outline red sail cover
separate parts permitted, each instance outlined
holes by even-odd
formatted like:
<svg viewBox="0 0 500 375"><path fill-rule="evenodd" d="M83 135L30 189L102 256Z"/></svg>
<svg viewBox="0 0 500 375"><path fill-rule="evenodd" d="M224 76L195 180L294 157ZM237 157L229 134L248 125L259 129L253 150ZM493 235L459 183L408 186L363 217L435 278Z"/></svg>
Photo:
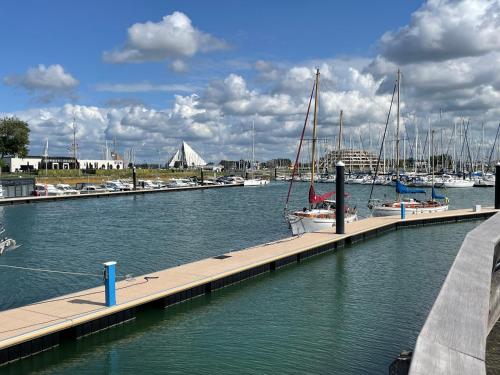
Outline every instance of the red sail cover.
<svg viewBox="0 0 500 375"><path fill-rule="evenodd" d="M329 198L336 193L334 192L336 191L329 192L325 194L319 196L315 194L314 186L312 185L311 184L309 191L309 203L313 204L321 202Z"/></svg>

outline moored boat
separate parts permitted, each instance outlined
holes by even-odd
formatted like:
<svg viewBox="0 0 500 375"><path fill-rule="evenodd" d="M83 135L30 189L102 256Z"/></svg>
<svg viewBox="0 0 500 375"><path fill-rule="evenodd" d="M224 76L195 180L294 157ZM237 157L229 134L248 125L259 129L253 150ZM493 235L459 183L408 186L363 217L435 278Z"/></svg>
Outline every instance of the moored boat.
<svg viewBox="0 0 500 375"><path fill-rule="evenodd" d="M289 187L285 208L285 216L294 236L309 232L314 232L334 227L336 221L336 202L328 199L336 193L333 191L320 195L316 194L314 186L315 181L317 181L315 171L315 156L317 137L316 133L317 119L319 74L319 68L316 73L316 78L311 95L302 133ZM306 127L313 97L313 93L315 98L313 125L311 172L309 180L310 184L308 197L309 207L289 213L287 210L292 186L297 168ZM345 222L352 222L358 219L355 208L344 207L345 215Z"/></svg>

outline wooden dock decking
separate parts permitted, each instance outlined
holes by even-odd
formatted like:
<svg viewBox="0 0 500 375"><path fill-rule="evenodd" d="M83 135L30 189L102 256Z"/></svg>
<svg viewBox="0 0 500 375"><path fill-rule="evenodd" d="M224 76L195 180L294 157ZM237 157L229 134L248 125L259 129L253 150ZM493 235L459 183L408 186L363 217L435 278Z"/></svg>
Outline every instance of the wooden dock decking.
<svg viewBox="0 0 500 375"><path fill-rule="evenodd" d="M224 254L218 257L209 258L126 280L117 282L116 289L117 306L105 307L104 286L94 288L13 309L0 312L0 365L34 354L58 345L62 340L78 338L134 318L136 311L149 305L164 307L204 294L262 273L268 272L311 256L317 254L363 240L400 227L467 220L490 217L498 211L491 208L484 208L479 212L474 212L470 209L454 210L440 213L409 215L402 221L398 216L370 218L346 224L346 234L340 236L334 233L335 229L314 233L310 233ZM146 275L154 278L145 279Z"/></svg>
<svg viewBox="0 0 500 375"><path fill-rule="evenodd" d="M126 191L107 192L103 192L84 194L77 194L53 196L31 196L0 199L0 206L5 205L9 205L24 204L46 202L92 198L102 198L122 196L133 195L138 195L170 192L174 192L196 190L202 190L234 187L243 186L243 182L238 184L210 185L201 185L172 188L150 189L142 189Z"/></svg>

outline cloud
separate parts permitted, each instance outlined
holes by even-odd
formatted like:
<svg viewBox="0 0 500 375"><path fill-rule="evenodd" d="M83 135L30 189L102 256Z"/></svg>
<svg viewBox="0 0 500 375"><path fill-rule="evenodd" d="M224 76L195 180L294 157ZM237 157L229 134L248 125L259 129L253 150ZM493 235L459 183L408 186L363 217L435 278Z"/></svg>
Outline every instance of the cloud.
<svg viewBox="0 0 500 375"><path fill-rule="evenodd" d="M153 84L149 82L142 82L140 83L102 83L95 85L95 90L103 92L114 92L129 93L152 92L156 91L163 92L192 92L196 90L196 87L191 85L185 84Z"/></svg>
<svg viewBox="0 0 500 375"><path fill-rule="evenodd" d="M91 158L99 156L105 140L117 139L121 153L126 148L135 147L140 158L157 160L157 150L161 149L167 154L175 150L182 139L189 142L209 160L218 161L223 158L237 159L249 156L251 141L251 124L255 121L256 135L256 150L258 158L265 159L280 156L293 156L303 122L315 69L298 66L281 71L273 81L269 81L266 89L251 88L249 82L242 75L230 74L225 79L211 81L200 94L176 95L170 108L154 109L138 103L119 102L111 107L77 106L50 107L16 112L17 116L28 121L31 127L32 153L41 152L44 137L48 137L53 152L65 154L71 138L72 115L75 111L82 156ZM339 109L343 108L346 113L346 126L355 126L383 118L389 99L383 95L372 96L372 91L376 91L376 81L367 74L354 70L348 84L353 86L347 91L326 85L322 86L320 110L320 136L336 135ZM327 64L323 66L325 73L325 82L333 77L331 72L333 68ZM306 81L305 90L292 91L292 87L300 87ZM297 79L298 86L291 84L292 79Z"/></svg>
<svg viewBox="0 0 500 375"><path fill-rule="evenodd" d="M471 120L471 136L476 136L481 123L485 124L486 138L492 143L500 115L500 58L492 16L498 1L483 0L454 2L430 0L414 13L410 23L399 30L391 31L381 37L378 54L372 58L355 56L298 62L266 61L247 62L248 70L233 68L231 73L211 80L203 88L186 85L150 83L117 84L103 83L96 86L97 90L117 93L176 92L173 103L165 108L149 108L145 103L124 99L109 103L108 107L78 106L49 107L16 112L17 117L28 120L32 127L32 148L41 152L44 138L48 136L55 152L64 154L71 139L72 111L77 112L78 136L84 154L90 158L96 157L105 141L116 138L121 152L126 148L135 147L139 160L157 160L159 149L164 155L164 162L184 139L201 153L206 160L218 161L223 158L237 159L250 156L252 121L255 125L256 154L258 159L269 159L275 157L293 157L303 123L317 65L321 72L318 124L318 136L330 139L329 143L320 147L331 147L338 132L339 111L344 110L345 140L352 138L355 148L362 141L367 146L371 129L373 148L378 148L379 137L385 123L398 68L402 71L401 94L401 112L407 135L411 138L416 125L427 130L429 117L435 129L443 128L449 138L454 124L463 117ZM182 70L189 57L204 50L198 47L190 52L151 53L145 48L141 49L141 57L161 56ZM458 24L473 30L464 37L464 46L453 40L445 40ZM122 51L129 50L133 40L131 36ZM478 143L469 138L471 146Z"/></svg>
<svg viewBox="0 0 500 375"><path fill-rule="evenodd" d="M159 22L136 23L129 28L127 34L127 39L123 47L119 47L112 51L103 52L104 61L110 63L139 63L151 61L160 61L171 60L171 69L177 72L185 72L187 68L186 60L191 58L197 54L226 49L228 45L225 41L195 28L188 16L181 12L176 11L166 16Z"/></svg>
<svg viewBox="0 0 500 375"><path fill-rule="evenodd" d="M4 77L4 83L8 85L26 90L40 101L45 102L49 102L58 96L73 96L74 90L80 82L70 74L66 72L62 66L58 64L47 66L41 64L36 67L28 68L25 74L15 75L11 75Z"/></svg>
<svg viewBox="0 0 500 375"><path fill-rule="evenodd" d="M500 3L495 0L429 0L419 9L413 13L410 24L403 27L396 31L388 31L381 37L380 42L381 55L388 60L401 64L413 63L429 61L441 61L458 58L484 55L496 50L500 50L500 22L498 16L500 12Z"/></svg>

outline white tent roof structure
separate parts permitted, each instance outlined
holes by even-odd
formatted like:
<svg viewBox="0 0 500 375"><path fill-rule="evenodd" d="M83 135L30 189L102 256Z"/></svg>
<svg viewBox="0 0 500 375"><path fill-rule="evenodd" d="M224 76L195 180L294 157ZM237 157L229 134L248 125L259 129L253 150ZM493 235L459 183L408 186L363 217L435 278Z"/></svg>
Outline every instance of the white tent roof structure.
<svg viewBox="0 0 500 375"><path fill-rule="evenodd" d="M193 167L197 167L204 166L207 164L203 158L190 146L185 142L183 141L181 146L179 150L177 150L168 163L169 168L175 167L176 163L182 166Z"/></svg>

